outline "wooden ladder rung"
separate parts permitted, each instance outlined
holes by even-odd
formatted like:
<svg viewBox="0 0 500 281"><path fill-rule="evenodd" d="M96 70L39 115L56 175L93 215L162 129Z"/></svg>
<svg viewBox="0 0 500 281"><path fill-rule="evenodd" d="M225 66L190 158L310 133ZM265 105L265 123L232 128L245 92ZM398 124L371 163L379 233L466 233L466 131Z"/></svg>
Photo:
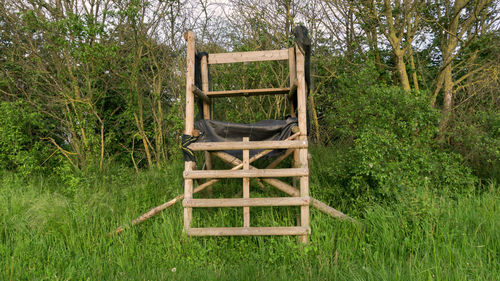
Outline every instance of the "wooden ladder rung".
<svg viewBox="0 0 500 281"><path fill-rule="evenodd" d="M309 205L310 201L309 197L275 197L273 198L229 198L207 199L187 199L183 200L183 206L186 207L251 207L274 206L305 206Z"/></svg>
<svg viewBox="0 0 500 281"><path fill-rule="evenodd" d="M193 143L188 147L194 151L211 151L234 150L244 150L267 149L285 149L308 148L308 142L305 138L304 140L294 140L272 141L260 141L238 142L230 141L232 142L205 142Z"/></svg>
<svg viewBox="0 0 500 281"><path fill-rule="evenodd" d="M227 227L205 228L190 228L186 229L187 235L192 236L243 236L266 235L301 235L310 234L310 228L306 227L300 227L297 226L293 227Z"/></svg>
<svg viewBox="0 0 500 281"><path fill-rule="evenodd" d="M287 177L291 177L308 176L309 172L307 168L286 168L282 169L263 169L241 170L204 170L184 171L184 179L188 179L223 178L268 178Z"/></svg>
<svg viewBox="0 0 500 281"><path fill-rule="evenodd" d="M250 62L261 61L284 60L288 60L288 48L283 50L277 50L255 51L243 52L221 53L213 53L209 54L208 59L208 64L220 64L231 63Z"/></svg>
<svg viewBox="0 0 500 281"><path fill-rule="evenodd" d="M276 88L254 89L233 90L213 91L204 92L206 96L211 97L222 97L245 96L268 95L272 95L289 94L290 90L290 86L285 88Z"/></svg>

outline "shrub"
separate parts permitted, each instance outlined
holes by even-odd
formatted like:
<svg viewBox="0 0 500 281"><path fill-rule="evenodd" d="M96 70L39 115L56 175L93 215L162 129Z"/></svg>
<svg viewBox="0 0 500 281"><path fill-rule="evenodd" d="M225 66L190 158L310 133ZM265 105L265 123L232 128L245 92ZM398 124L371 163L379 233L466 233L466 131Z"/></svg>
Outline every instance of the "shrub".
<svg viewBox="0 0 500 281"><path fill-rule="evenodd" d="M329 114L329 123L336 140L334 146L335 158L321 170L328 175L329 181L337 188L330 188L327 192L331 196L347 201L346 203L358 202L358 207L363 208L362 201L393 201L401 191L426 187L444 191L465 192L474 186L476 179L469 168L465 166L459 154L442 150L436 145L434 138L438 128L439 112L431 108L423 94L406 92L398 88L379 85L375 85L359 91L344 91L334 102L334 111Z"/></svg>
<svg viewBox="0 0 500 281"><path fill-rule="evenodd" d="M57 156L52 154L54 147L47 142L43 141L42 138L52 134L53 126L44 118L40 112L32 111L21 101L15 103L7 102L0 102L0 112L2 112L2 118L0 118L0 170L6 170L17 171L25 175L40 172L53 166L59 161Z"/></svg>

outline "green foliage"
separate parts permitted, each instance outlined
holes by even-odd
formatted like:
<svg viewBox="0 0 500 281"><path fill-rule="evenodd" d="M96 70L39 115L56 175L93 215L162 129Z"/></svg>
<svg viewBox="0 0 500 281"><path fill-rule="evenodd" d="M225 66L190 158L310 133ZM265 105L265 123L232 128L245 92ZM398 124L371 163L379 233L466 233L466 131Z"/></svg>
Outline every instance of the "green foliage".
<svg viewBox="0 0 500 281"><path fill-rule="evenodd" d="M448 136L450 139L451 145L455 151L459 152L467 161L477 175L483 178L493 178L500 181L500 111L496 110L482 111L478 110L468 115L462 115L462 119L458 117L453 120L453 129L448 132Z"/></svg>
<svg viewBox="0 0 500 281"><path fill-rule="evenodd" d="M14 102L0 102L0 112L2 112L2 118L0 118L0 170L5 170L16 171L24 175L29 175L34 173L45 172L58 165L59 157L53 155L54 148L49 147L43 138L54 134L55 127L39 112L31 110L23 101Z"/></svg>
<svg viewBox="0 0 500 281"><path fill-rule="evenodd" d="M335 155L333 159L329 159L327 164L320 160L319 168L333 181L330 185L334 187L328 197L343 201L347 205L356 202L356 208L362 208L371 201L393 202L398 194L408 189L423 188L431 188L444 191L467 192L474 188L476 180L459 155L439 148L433 139L437 131L439 112L430 108L424 94L407 92L395 87L375 85L363 89L359 88L354 92L351 88L354 83L349 83L350 87L341 88L335 96L328 120L335 137L333 148L326 152Z"/></svg>
<svg viewBox="0 0 500 281"><path fill-rule="evenodd" d="M294 280L493 280L499 275L498 256L500 249L499 223L500 205L498 186L492 184L488 191L473 196L457 195L455 199L437 194L426 188L409 190L397 198L397 204L388 207L384 204L373 204L364 211L361 227L327 217L315 209L311 209L312 234L308 245L303 246L293 237L185 237L182 232L182 208L179 203L140 225L126 229L121 235L109 236L105 235L151 207L172 198L182 192L182 162L165 169L136 173L130 169L112 166L108 175L87 175L86 184L71 194L60 194L66 184L53 177L35 177L28 181L15 174L2 172L0 177L0 276L2 280L51 279L190 280L253 280L257 279ZM204 225L233 225L241 220L241 207L238 213L225 208L195 213L195 218L201 217ZM296 212L281 208L255 210L256 219L272 225L294 222ZM213 189L217 197L229 189L241 190L241 181L235 184ZM311 187L317 191L329 189L327 177ZM323 151L312 151L314 159L319 158ZM263 193L251 191L260 196L267 196Z"/></svg>

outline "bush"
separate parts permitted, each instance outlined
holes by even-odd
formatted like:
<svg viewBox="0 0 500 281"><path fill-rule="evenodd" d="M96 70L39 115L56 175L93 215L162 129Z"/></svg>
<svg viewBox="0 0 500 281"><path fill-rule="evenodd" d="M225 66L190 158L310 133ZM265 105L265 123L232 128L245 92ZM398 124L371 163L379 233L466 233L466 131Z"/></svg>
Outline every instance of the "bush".
<svg viewBox="0 0 500 281"><path fill-rule="evenodd" d="M0 170L5 170L16 171L26 175L42 171L55 166L59 159L56 155L52 155L54 148L49 143L42 140L42 138L53 134L53 126L44 118L40 112L30 111L28 106L22 102L10 103L12 102L0 102L0 112L2 112L2 118L0 118Z"/></svg>
<svg viewBox="0 0 500 281"><path fill-rule="evenodd" d="M334 112L328 113L332 133L335 137L334 152L335 158L330 160L328 165L321 164L320 171L327 174L331 185L336 186L325 191L324 196L344 200L347 206L356 201L359 208L364 208L362 202L375 201L392 202L401 191L418 189L425 187L443 191L466 192L475 186L476 179L469 168L464 165L460 155L440 149L433 140L438 129L439 112L431 108L424 94L407 92L398 88L379 85L375 85L359 91L345 91L338 96L333 105Z"/></svg>

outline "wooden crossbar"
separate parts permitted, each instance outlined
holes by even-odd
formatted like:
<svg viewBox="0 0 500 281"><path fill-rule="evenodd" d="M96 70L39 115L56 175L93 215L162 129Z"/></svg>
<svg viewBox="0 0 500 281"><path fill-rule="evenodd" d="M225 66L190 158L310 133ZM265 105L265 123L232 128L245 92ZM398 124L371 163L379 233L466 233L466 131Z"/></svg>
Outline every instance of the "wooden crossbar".
<svg viewBox="0 0 500 281"><path fill-rule="evenodd" d="M309 227L302 227L297 227L227 227L205 228L190 228L186 229L187 235L194 236L243 236L266 235L305 235L310 234L311 231Z"/></svg>
<svg viewBox="0 0 500 281"><path fill-rule="evenodd" d="M287 87L282 88L274 88L252 89L230 90L215 91L211 91L205 92L206 96L213 98L222 97L230 97L241 96L245 97L247 96L270 95L282 95L289 94L291 88Z"/></svg>
<svg viewBox="0 0 500 281"><path fill-rule="evenodd" d="M220 64L231 63L250 62L261 61L284 60L288 60L288 49L283 50L276 50L258 51L244 52L222 53L213 53L209 54L208 59L208 64Z"/></svg>
<svg viewBox="0 0 500 281"><path fill-rule="evenodd" d="M230 150L267 149L279 149L302 148L307 148L309 142L305 139L302 140L266 141L233 142L207 142L193 143L188 147L194 151L213 151Z"/></svg>
<svg viewBox="0 0 500 281"><path fill-rule="evenodd" d="M243 170L200 170L184 171L184 179L190 179L221 178L268 178L285 177L289 177L308 176L309 173L308 168L286 168L282 169L265 169Z"/></svg>
<svg viewBox="0 0 500 281"><path fill-rule="evenodd" d="M209 98L204 92L194 85L192 85L193 93L195 93L198 97L198 98L202 99L205 103L210 104L211 104L211 102Z"/></svg>
<svg viewBox="0 0 500 281"><path fill-rule="evenodd" d="M183 207L200 207L204 208L209 207L251 207L274 206L301 206L310 204L310 199L307 197L272 197L268 198L228 198L206 199L195 199L183 200Z"/></svg>

